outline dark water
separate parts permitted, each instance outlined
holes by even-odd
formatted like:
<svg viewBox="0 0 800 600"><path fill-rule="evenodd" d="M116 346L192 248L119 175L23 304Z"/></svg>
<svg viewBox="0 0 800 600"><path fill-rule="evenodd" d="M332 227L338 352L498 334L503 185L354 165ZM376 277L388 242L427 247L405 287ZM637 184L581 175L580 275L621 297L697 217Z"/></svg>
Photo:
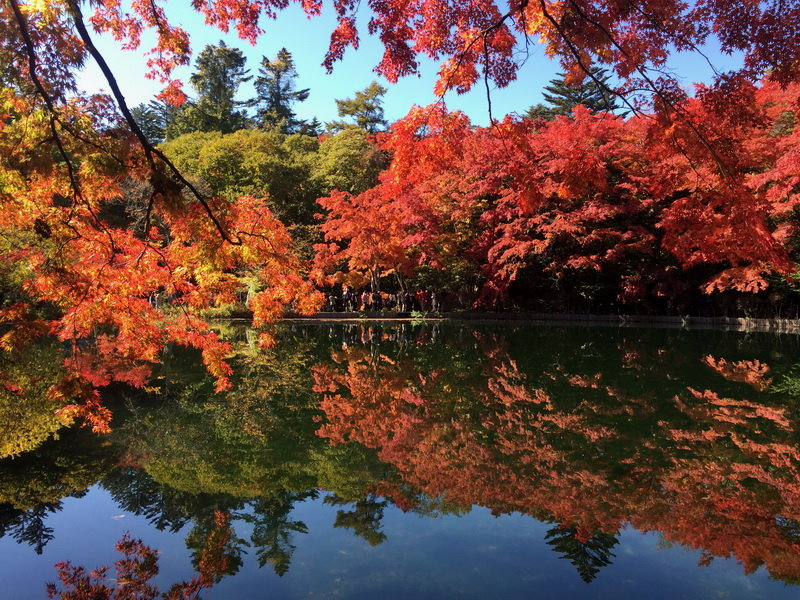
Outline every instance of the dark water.
<svg viewBox="0 0 800 600"><path fill-rule="evenodd" d="M236 388L218 395L194 355L175 349L144 391L112 384L103 393L115 412L112 434L96 435L84 429L60 429L53 440L52 407L34 392L24 410L9 410L8 392L1 403L2 451L17 456L0 460L0 599L46 598L45 584L59 576L54 564L65 560L91 569L120 559L114 547L126 532L159 552L159 573L152 581L163 590L194 577L204 581L203 598L798 598L800 592L800 340L794 336L697 331L505 325L318 324L280 326L277 346L267 353L256 348L254 333L232 324L223 328L236 349ZM9 367L7 377L41 393L57 372L58 348L36 348ZM114 584L113 568L105 574L104 584Z"/></svg>

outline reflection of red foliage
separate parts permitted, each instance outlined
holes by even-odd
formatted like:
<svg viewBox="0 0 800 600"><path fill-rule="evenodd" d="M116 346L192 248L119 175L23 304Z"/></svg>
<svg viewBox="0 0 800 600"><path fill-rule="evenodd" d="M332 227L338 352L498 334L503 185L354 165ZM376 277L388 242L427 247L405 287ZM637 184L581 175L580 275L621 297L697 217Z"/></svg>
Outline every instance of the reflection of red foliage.
<svg viewBox="0 0 800 600"><path fill-rule="evenodd" d="M673 401L670 420L654 420L654 408L645 400L623 396L599 374L569 374L562 366L544 375L556 389L572 388L583 398L573 408L561 409L559 397L547 388L532 386L513 360L487 340L482 340L488 358L481 381L471 380L471 388L452 382L442 369L421 378L407 360L395 365L360 350L339 356L340 365L324 364L314 367L316 390L324 394L321 407L327 417L317 433L335 443L354 441L376 449L381 459L397 468L406 483L429 495L468 507L478 503L498 513L515 511L574 525L578 532L615 532L626 522L641 530L660 530L667 539L705 550L705 563L715 556L738 558L749 572L764 563L776 578L800 578L800 540L792 532L800 518L800 453L791 436L798 426L784 408L718 396L715 392L690 389ZM630 416L642 419L650 414L652 432L630 439Z"/></svg>
<svg viewBox="0 0 800 600"><path fill-rule="evenodd" d="M59 383L51 387L49 393L53 398L66 401L76 401L80 403L66 405L57 413L66 422L70 422L79 417L96 432L103 433L108 432L112 415L110 410L101 404L99 391L77 374L66 374Z"/></svg>
<svg viewBox="0 0 800 600"><path fill-rule="evenodd" d="M116 544L116 550L124 555L115 564L116 576L116 587L110 587L104 583L109 567L102 567L89 572L82 566L74 567L68 561L56 564L60 583L65 588L60 590L58 584L47 584L48 599L58 598L62 600L157 600L188 600L199 597L199 592L211 585L200 577L196 577L190 581L175 584L166 592L161 592L148 582L158 574L158 552L143 544L141 540L130 538L127 534Z"/></svg>
<svg viewBox="0 0 800 600"><path fill-rule="evenodd" d="M77 374L92 386L97 387L107 386L113 382L125 383L138 388L144 387L153 372L151 366L132 359L123 358L110 355L104 355L89 351L75 350L65 361L65 366L69 372ZM98 340L98 345L102 347L102 343Z"/></svg>
<svg viewBox="0 0 800 600"><path fill-rule="evenodd" d="M230 514L225 511L215 510L214 515L214 527L208 535L199 553L198 569L199 577L204 585L211 586L230 570L230 557L225 553L226 547L232 536L232 529L230 525Z"/></svg>
<svg viewBox="0 0 800 600"><path fill-rule="evenodd" d="M773 380L766 378L769 371L769 366L758 360L745 360L734 362L730 362L724 359L718 359L708 355L703 359L706 364L721 374L722 376L731 381L748 383L756 389L760 391L766 390L771 384Z"/></svg>

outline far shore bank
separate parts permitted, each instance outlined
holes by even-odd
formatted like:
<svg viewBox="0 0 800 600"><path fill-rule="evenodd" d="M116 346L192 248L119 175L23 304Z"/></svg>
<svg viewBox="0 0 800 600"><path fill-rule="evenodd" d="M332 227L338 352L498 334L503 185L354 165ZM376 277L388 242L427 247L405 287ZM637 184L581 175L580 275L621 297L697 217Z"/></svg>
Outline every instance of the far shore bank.
<svg viewBox="0 0 800 600"><path fill-rule="evenodd" d="M308 316L288 315L280 320L287 321L350 321L354 322L375 321L478 321L531 322L598 325L617 327L653 327L699 329L717 329L737 331L788 333L796 334L800 333L800 319L772 318L674 316L660 315L604 315L510 312L452 312L419 314L415 313L382 311L380 312L319 312ZM251 314L244 312L233 314L231 318L250 318Z"/></svg>

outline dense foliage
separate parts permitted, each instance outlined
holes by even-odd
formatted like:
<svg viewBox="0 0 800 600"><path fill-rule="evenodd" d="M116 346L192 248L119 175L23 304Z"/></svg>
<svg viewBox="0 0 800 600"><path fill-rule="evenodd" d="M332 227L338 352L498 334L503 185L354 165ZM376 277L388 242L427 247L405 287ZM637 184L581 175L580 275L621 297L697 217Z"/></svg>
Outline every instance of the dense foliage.
<svg viewBox="0 0 800 600"><path fill-rule="evenodd" d="M613 92L631 113L628 119L582 108L554 120L508 118L487 128L473 128L462 115L447 112L443 105L415 109L383 135L382 87L377 83L336 105L348 122L330 123L333 138L317 138L318 121L297 120L293 107L311 92L296 85L297 74L289 51L262 60L252 99L238 100L237 91L250 77L241 51L221 43L201 50L189 81L197 96L189 99L172 73L191 59L188 33L171 23L162 3L62 0L48 2L0 1L3 76L0 110L0 229L3 347L9 352L27 338L50 332L65 342L90 347L107 362L101 370L74 361L48 393L65 405L63 420L82 415L102 430L108 418L94 386L116 380L143 386L146 377L139 363L154 363L170 342L199 348L220 389L228 385L227 347L200 318L202 311L246 300L259 325L290 311L314 312L322 299L305 277L308 268L322 285L432 287L452 292L463 306L511 298L523 307L538 303L549 309L616 310L647 299L651 310L693 312L703 307L699 294L729 290L770 296L772 306L792 292L798 164L796 27L800 11L794 3L699 3L581 1L496 4L372 3L370 29L386 47L376 71L391 81L416 71L418 54L443 60L437 91L466 91L482 77L504 86L517 75L516 49L534 35L562 62L565 74L552 98L569 96L565 88L581 84L601 95ZM146 38L149 75L165 82L158 100L130 110L115 80L113 70L94 42L95 33L111 34L127 49L138 49ZM656 78L673 50L693 50L715 36L723 52L741 52L745 64L736 72L724 73L689 97L672 78ZM261 16L272 17L285 3L220 0L192 2L208 23L253 42L262 31ZM338 22L324 63L330 68L358 38L354 4L334 4ZM96 62L111 88L111 96L81 96L74 75L88 59ZM322 196L323 219L316 230L314 196ZM304 2L309 17L320 13L322 4ZM302 261L318 243L313 266ZM607 72L620 82L611 91ZM392 162L375 183L388 155ZM171 138L163 150L152 143Z"/></svg>
<svg viewBox="0 0 800 600"><path fill-rule="evenodd" d="M800 88L767 81L738 89L749 117L723 112L708 88L699 86L697 96L681 105L689 120L683 124L649 115L622 117L577 106L571 114L553 119L508 118L489 128L474 128L463 114L448 112L440 106L417 108L393 126L382 147L393 157L378 186L359 195L337 192L319 202L328 211L322 227L327 243L318 245L317 276L320 281L337 281L336 271L360 272L373 279L397 273L440 272L440 286L454 291L465 285L480 287L479 301L495 302L512 294L519 304L563 311L583 299L582 310L605 311L641 303L653 310L698 313L700 296L731 290L753 294L769 289L785 290L792 285L797 259L797 220L800 129L795 126ZM712 155L692 129L700 129L716 150Z"/></svg>

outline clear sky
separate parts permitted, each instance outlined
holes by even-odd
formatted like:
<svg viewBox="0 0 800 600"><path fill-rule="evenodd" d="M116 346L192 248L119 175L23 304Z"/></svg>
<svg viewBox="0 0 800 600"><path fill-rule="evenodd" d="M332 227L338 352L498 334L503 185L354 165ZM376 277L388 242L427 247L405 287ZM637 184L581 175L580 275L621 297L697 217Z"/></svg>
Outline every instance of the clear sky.
<svg viewBox="0 0 800 600"><path fill-rule="evenodd" d="M333 74L327 74L321 64L328 46L330 33L336 24L330 9L321 16L309 20L298 5L293 5L279 15L276 21L264 20L265 32L254 47L232 33L226 34L204 24L202 17L190 8L188 0L169 0L167 11L172 21L183 26L190 34L193 51L196 55L206 44L216 44L223 39L227 45L243 50L252 73L256 72L262 56L273 58L281 47L285 47L292 53L298 75L297 88L311 88L309 99L294 106L297 116L306 120L316 116L323 123L337 118L335 99L349 98L375 79L389 89L384 99L386 118L392 121L404 116L413 104L426 105L436 100L432 92L439 66L432 61L422 60L419 77L406 77L393 86L377 76L372 69L380 60L383 51L379 41L367 35L366 17L360 25L361 43L358 50L348 49L343 60L336 64ZM493 89L491 93L493 117L498 118L513 112L522 113L532 105L542 101L541 90L559 71L559 62L546 58L542 45L532 44L525 64L520 71L517 81L505 89ZM95 34L97 44L112 67L130 106L151 100L160 90L160 83L145 79L145 61L141 52L122 52L111 37L101 38ZM451 92L445 98L448 108L462 110L478 125L488 125L489 111L485 87L480 83L470 93L459 96ZM701 57L694 55L679 55L672 60L671 67L685 85L710 80L712 71ZM79 82L85 90L91 92L107 89L99 69L91 63L82 74ZM718 69L732 68L736 61L734 57L722 56L712 48L707 50ZM186 83L193 68L187 67L177 71L177 77ZM252 86L246 83L240 90L240 98L252 97ZM193 91L187 82L184 90L191 95ZM145 37L141 49L148 46Z"/></svg>

